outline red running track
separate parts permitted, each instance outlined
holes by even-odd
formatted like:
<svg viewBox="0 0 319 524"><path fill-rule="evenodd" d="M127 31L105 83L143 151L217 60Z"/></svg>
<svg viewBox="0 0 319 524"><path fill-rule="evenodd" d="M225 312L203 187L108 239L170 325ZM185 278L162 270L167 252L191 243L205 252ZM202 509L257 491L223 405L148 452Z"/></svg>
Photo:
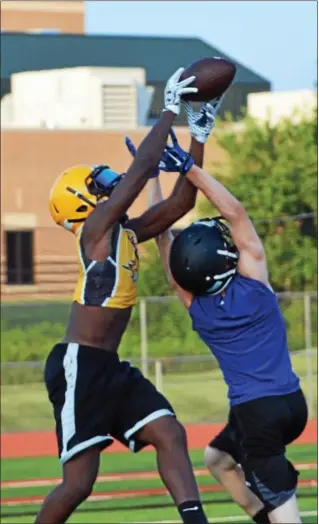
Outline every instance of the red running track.
<svg viewBox="0 0 319 524"><path fill-rule="evenodd" d="M11 433L1 434L1 458L15 458L47 456L57 456L57 446L54 432L30 432L26 433ZM186 425L185 427L187 432L189 449L203 449L212 438L219 433L225 424L198 424L196 425ZM308 423L302 435L297 439L296 443L313 444L317 444L317 420L311 420ZM112 446L106 452L128 452L127 448L115 440ZM146 451L151 449L149 446Z"/></svg>

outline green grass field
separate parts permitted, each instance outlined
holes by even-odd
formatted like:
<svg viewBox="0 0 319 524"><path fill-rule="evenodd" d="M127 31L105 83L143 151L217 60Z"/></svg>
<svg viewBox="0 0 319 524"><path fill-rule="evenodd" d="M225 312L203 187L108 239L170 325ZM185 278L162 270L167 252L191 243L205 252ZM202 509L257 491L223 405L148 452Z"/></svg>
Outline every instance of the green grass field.
<svg viewBox="0 0 319 524"><path fill-rule="evenodd" d="M111 499L85 502L71 518L68 522L73 523L119 523L175 521L179 521L179 517L168 495L160 495L142 496L138 495L132 498ZM45 458L40 457L33 459L2 459L2 482L15 481L49 479L59 477L61 473L59 464L57 459L53 457ZM100 475L133 472L137 474L142 472L155 471L156 467L155 453L149 451L135 455L127 453L102 453ZM224 517L232 524L236 523L236 517L244 518L244 513L235 504L231 503L226 493L217 491L212 493L203 493L202 497L207 515L214 522L223 522ZM100 494L115 495L117 491L159 488L164 486L158 477L149 479L136 478L130 479L119 479L106 482L102 481L97 483L94 490L94 494ZM32 523L39 507L36 503L27 505L2 505L1 514L1 524L25 524ZM317 487L301 487L297 490L300 510L307 513L303 519L304 523L317 523ZM12 487L2 487L2 500L23 497L44 497L50 490L52 486L44 486ZM317 461L317 451L315 445L294 445L288 451L289 459L296 464L312 463ZM317 469L301 469L300 481L313 480L317 479ZM194 468L203 468L203 456L202 451L192 451L191 455ZM212 486L216 483L210 476L201 474L198 478L199 486L203 489L208 486Z"/></svg>
<svg viewBox="0 0 319 524"><path fill-rule="evenodd" d="M181 422L186 424L207 421L221 421L225 420L228 410L227 389L219 369L203 370L192 373L191 366L183 373L174 373L170 371L163 375L163 391L173 406ZM51 406L48 400L46 391L43 382L36 383L5 385L1 386L1 426L2 432L49 430L54 430ZM305 394L308 392L308 385L305 379L306 373L306 360L304 354L292 354L293 367L301 378ZM317 375L313 374L313 385L314 413L316 412L317 400L316 381ZM315 353L313 351L313 366L314 374L317 369ZM149 377L154 381L154 374Z"/></svg>

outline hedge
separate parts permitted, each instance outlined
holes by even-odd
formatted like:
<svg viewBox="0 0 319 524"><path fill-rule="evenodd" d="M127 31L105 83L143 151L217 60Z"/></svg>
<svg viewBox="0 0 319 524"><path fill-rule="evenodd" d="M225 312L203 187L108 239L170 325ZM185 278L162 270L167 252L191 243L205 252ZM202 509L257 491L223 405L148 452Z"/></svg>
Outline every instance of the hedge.
<svg viewBox="0 0 319 524"><path fill-rule="evenodd" d="M51 303L28 305L2 306L1 340L2 362L40 361L45 359L52 347L63 338L69 309L69 305L65 303ZM207 355L207 349L193 330L191 326L191 321L178 300L161 302L147 302L147 318L148 352L150 358L195 355ZM281 301L281 307L286 321L290 351L305 349L303 298ZM127 332L122 339L120 350L121 357L125 359L139 358L141 353L139 307L135 306ZM317 346L317 302L314 298L311 309L312 331L312 345Z"/></svg>

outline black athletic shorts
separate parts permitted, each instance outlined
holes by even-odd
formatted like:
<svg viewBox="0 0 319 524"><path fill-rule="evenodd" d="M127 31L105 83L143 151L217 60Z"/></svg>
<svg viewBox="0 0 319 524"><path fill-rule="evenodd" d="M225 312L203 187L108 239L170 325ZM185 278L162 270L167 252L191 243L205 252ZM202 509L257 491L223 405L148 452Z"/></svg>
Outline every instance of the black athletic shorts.
<svg viewBox="0 0 319 524"><path fill-rule="evenodd" d="M167 415L175 416L174 410L164 396L158 392L151 382L144 378L140 371L125 361L120 361L117 353L71 343L63 343L55 345L46 361L45 372L45 381L49 397L54 409L60 460L62 464L84 450L96 445L102 450L112 444L114 437L135 452L149 445L138 438L139 431L150 422Z"/></svg>
<svg viewBox="0 0 319 524"><path fill-rule="evenodd" d="M241 464L250 488L264 503L268 512L278 507L291 498L295 491L298 479L298 472L285 456L285 447L300 436L306 426L308 413L305 399L302 390L287 395L267 397L257 399L232 407L230 411L229 422L219 435L211 441L210 446L229 453L237 462Z"/></svg>
<svg viewBox="0 0 319 524"><path fill-rule="evenodd" d="M236 419L232 411L230 410L227 424L225 426L218 435L207 444L211 447L227 453L232 456L232 457L237 463L241 463L240 444L240 438L237 425Z"/></svg>
<svg viewBox="0 0 319 524"><path fill-rule="evenodd" d="M232 407L232 412L235 417L243 451L248 459L253 456L262 456L267 457L280 454L285 452L285 447L299 437L306 425L308 416L307 405L302 391L299 390L293 393L279 396L265 397L257 399Z"/></svg>
<svg viewBox="0 0 319 524"><path fill-rule="evenodd" d="M285 452L285 447L299 437L306 425L308 415L306 402L302 390L290 394L260 398L231 407L227 424L222 430L208 445L229 453L238 463L245 457L278 455Z"/></svg>

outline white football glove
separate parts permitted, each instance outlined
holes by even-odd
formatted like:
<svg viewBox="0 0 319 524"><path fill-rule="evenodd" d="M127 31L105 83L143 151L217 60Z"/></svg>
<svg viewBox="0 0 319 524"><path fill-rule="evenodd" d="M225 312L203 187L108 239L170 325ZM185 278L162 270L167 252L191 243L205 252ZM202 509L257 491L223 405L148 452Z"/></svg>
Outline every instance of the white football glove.
<svg viewBox="0 0 319 524"><path fill-rule="evenodd" d="M175 115L179 115L180 111L181 97L186 94L191 93L195 93L199 90L194 87L188 87L196 78L194 75L182 81L179 80L185 68L179 68L170 78L167 83L165 88L164 95L164 107L163 111L172 111Z"/></svg>
<svg viewBox="0 0 319 524"><path fill-rule="evenodd" d="M220 108L224 95L209 102L203 104L198 112L195 111L190 103L183 101L183 105L185 109L186 113L191 136L195 138L199 143L205 144L214 126L215 122L216 116Z"/></svg>

